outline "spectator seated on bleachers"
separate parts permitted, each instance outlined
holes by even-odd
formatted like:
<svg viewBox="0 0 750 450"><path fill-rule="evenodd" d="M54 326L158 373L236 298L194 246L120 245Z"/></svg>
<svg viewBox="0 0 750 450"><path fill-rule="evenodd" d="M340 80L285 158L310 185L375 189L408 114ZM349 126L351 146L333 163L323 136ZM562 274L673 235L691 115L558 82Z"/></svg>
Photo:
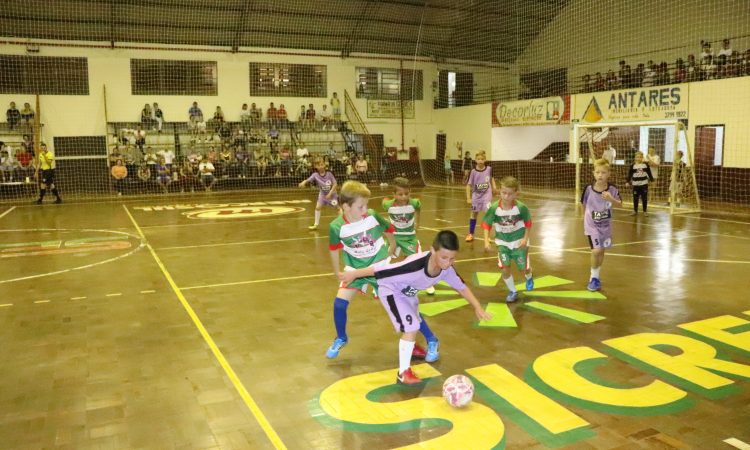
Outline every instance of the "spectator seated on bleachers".
<svg viewBox="0 0 750 450"><path fill-rule="evenodd" d="M20 166L14 155L14 149L8 145L4 145L0 151L0 179L3 183L16 181L17 172L20 168Z"/></svg>
<svg viewBox="0 0 750 450"><path fill-rule="evenodd" d="M33 174L35 169L34 162L33 154L29 152L22 146L19 150L15 155L16 160L18 163L18 169L19 179L23 179L27 183L31 183L30 178Z"/></svg>
<svg viewBox="0 0 750 450"><path fill-rule="evenodd" d="M23 142L21 143L21 147L28 153L33 157L35 153L34 146L33 138L32 135L26 134L27 135L23 135Z"/></svg>
<svg viewBox="0 0 750 450"><path fill-rule="evenodd" d="M279 123L279 127L282 129L289 129L289 125L288 114L285 108L284 104L280 104L279 108L277 112L277 119Z"/></svg>
<svg viewBox="0 0 750 450"><path fill-rule="evenodd" d="M236 145L234 155L234 170L232 170L230 165L230 176L237 176L240 178L245 178L249 176L252 176L255 169L255 160L249 162L249 153L246 147L240 145Z"/></svg>
<svg viewBox="0 0 750 450"><path fill-rule="evenodd" d="M308 176L310 173L312 165L309 159L309 155L305 154L298 158L297 162L297 166L295 172L297 175Z"/></svg>
<svg viewBox="0 0 750 450"><path fill-rule="evenodd" d="M203 186L207 192L210 192L216 180L215 175L214 177L215 167L211 161L205 160L207 161L202 161L199 165L200 181Z"/></svg>
<svg viewBox="0 0 750 450"><path fill-rule="evenodd" d="M259 128L261 124L262 118L262 110L258 107L257 107L255 103L252 103L250 109L250 114L251 124L253 128Z"/></svg>
<svg viewBox="0 0 750 450"><path fill-rule="evenodd" d="M186 159L181 166L180 173L179 184L180 192L194 192L197 187L198 189L201 185L199 178L200 171L198 162L192 162Z"/></svg>
<svg viewBox="0 0 750 450"><path fill-rule="evenodd" d="M280 169L281 175L290 176L293 172L293 161L291 152L289 147L284 146L279 154L280 162Z"/></svg>
<svg viewBox="0 0 750 450"><path fill-rule="evenodd" d="M164 160L160 163L165 165L169 169L171 168L175 158L175 154L173 149L167 148L168 149L163 149L157 152L157 156Z"/></svg>
<svg viewBox="0 0 750 450"><path fill-rule="evenodd" d="M125 179L128 174L128 170L124 163L122 159L117 159L116 163L111 169L111 175L113 179L113 183L115 191L119 197L123 192L125 183Z"/></svg>
<svg viewBox="0 0 750 450"><path fill-rule="evenodd" d="M165 193L169 190L168 189L172 182L171 168L167 165L164 157L160 157L159 161L155 168L157 173L156 178L157 183L159 184Z"/></svg>
<svg viewBox="0 0 750 450"><path fill-rule="evenodd" d="M312 103L310 103L307 108L305 117L306 119L305 125L305 129L310 130L314 130L316 127L316 112Z"/></svg>
<svg viewBox="0 0 750 450"><path fill-rule="evenodd" d="M218 134L221 127L225 121L224 114L220 106L217 106L213 116L211 120L207 124L207 126L211 132L212 138L214 134Z"/></svg>
<svg viewBox="0 0 750 450"><path fill-rule="evenodd" d="M146 103L143 108L140 115L140 121L143 127L147 129L156 129L156 121L154 117L152 109L150 104Z"/></svg>
<svg viewBox="0 0 750 450"><path fill-rule="evenodd" d="M21 120L21 115L20 111L16 107L15 102L10 102L8 110L6 112L6 117L8 129L12 131L16 129Z"/></svg>
<svg viewBox="0 0 750 450"><path fill-rule="evenodd" d="M320 121L322 130L327 130L329 126L334 130L334 125L331 116L331 112L327 109L327 105L323 104L320 114Z"/></svg>
<svg viewBox="0 0 750 450"><path fill-rule="evenodd" d="M251 128L252 124L250 111L247 103L243 103L240 113L240 119L241 127L244 132L248 132Z"/></svg>
<svg viewBox="0 0 750 450"><path fill-rule="evenodd" d="M190 131L194 134L199 133L204 133L206 130L206 126L203 115L202 111L199 107L197 102L193 102L193 103L188 113L188 127Z"/></svg>
<svg viewBox="0 0 750 450"><path fill-rule="evenodd" d="M363 155L359 155L355 164L356 175L358 180L362 183L369 183L369 169L367 160L365 159Z"/></svg>
<svg viewBox="0 0 750 450"><path fill-rule="evenodd" d="M159 107L158 103L154 102L153 105L153 117L157 127L157 130L160 134L162 131L164 120L164 114L160 107Z"/></svg>
<svg viewBox="0 0 750 450"><path fill-rule="evenodd" d="M223 145L221 151L218 156L218 159L215 164L216 166L216 174L217 178L224 179L229 178L233 170L234 160L231 149L228 145Z"/></svg>
<svg viewBox="0 0 750 450"><path fill-rule="evenodd" d="M275 107L273 102L270 102L269 106L267 110L267 120L269 128L279 128L278 117L278 109Z"/></svg>
<svg viewBox="0 0 750 450"><path fill-rule="evenodd" d="M35 112L31 107L29 103L24 103L24 108L20 112L21 122L27 129L31 130L34 123Z"/></svg>

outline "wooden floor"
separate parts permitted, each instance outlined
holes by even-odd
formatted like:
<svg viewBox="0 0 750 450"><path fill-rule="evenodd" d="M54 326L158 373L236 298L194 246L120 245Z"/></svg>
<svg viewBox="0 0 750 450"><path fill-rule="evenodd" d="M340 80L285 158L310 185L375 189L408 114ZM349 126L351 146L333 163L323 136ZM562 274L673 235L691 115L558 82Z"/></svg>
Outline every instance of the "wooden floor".
<svg viewBox="0 0 750 450"><path fill-rule="evenodd" d="M586 449L678 448L721 449L750 442L750 301L747 293L750 270L750 226L742 219L668 215L655 209L650 217L630 217L624 209L614 219L614 247L607 254L602 272L603 298L581 298L589 276L589 253L580 213L569 203L527 197L534 221L531 260L536 278L551 282L509 308L516 326L477 327L467 306L438 313L443 302L458 298L440 285L437 296L420 295L431 326L441 341L441 360L415 369L430 381L414 389L394 386L398 339L378 301L359 295L349 307L349 344L334 361L323 356L334 335L331 304L337 287L329 263L327 226L310 233L314 192L298 191L263 195L170 197L119 203L0 207L0 447L11 449L68 448L380 449L406 447L459 449L556 447ZM466 234L468 213L462 192L428 188L414 192L424 203L419 237L427 245L439 228ZM495 255L484 252L480 241L462 246L456 268L482 301L504 309L505 285L490 286L498 274ZM478 391L470 408L454 411L440 398L443 379L458 372L472 376ZM375 188L370 206L378 208L385 192ZM324 224L335 216L327 209Z"/></svg>

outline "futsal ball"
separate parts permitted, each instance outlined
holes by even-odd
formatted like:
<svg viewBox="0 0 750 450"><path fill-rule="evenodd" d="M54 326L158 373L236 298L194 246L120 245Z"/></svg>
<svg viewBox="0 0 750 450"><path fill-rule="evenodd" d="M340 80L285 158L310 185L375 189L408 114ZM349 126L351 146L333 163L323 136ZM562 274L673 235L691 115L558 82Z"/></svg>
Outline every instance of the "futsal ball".
<svg viewBox="0 0 750 450"><path fill-rule="evenodd" d="M473 398L474 390L473 384L469 378L463 375L458 374L450 377L443 383L443 396L450 405L457 408L461 408L469 404Z"/></svg>
<svg viewBox="0 0 750 450"><path fill-rule="evenodd" d="M337 207L338 203L336 199L334 199L330 201L330 205L335 207L336 205Z"/></svg>

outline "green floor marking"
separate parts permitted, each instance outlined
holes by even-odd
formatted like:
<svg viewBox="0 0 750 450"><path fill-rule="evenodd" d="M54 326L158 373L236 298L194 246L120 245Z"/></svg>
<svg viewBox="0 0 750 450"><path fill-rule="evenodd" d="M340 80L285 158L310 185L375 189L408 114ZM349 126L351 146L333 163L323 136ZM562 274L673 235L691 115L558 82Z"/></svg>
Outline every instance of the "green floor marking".
<svg viewBox="0 0 750 450"><path fill-rule="evenodd" d="M478 327L518 327L509 308L505 303L489 303L486 308L486 311L492 315L492 319L487 321L483 320L479 321Z"/></svg>
<svg viewBox="0 0 750 450"><path fill-rule="evenodd" d="M500 272L476 272L474 275L474 284L477 286L492 287L496 285L499 281L501 277Z"/></svg>
<svg viewBox="0 0 750 450"><path fill-rule="evenodd" d="M448 311L462 307L468 304L468 301L464 299L453 299L455 300L437 301L438 302L423 303L419 305L419 312L423 315L430 317L441 314Z"/></svg>
<svg viewBox="0 0 750 450"><path fill-rule="evenodd" d="M586 290L580 291L535 291L526 291L523 295L527 297L543 297L566 298L588 299L595 300L603 300L607 297L599 292L591 292Z"/></svg>
<svg viewBox="0 0 750 450"><path fill-rule="evenodd" d="M557 277L555 276L547 275L534 279L534 289L551 287L563 285L575 283L573 281ZM516 289L520 291L526 291L525 282L516 284Z"/></svg>
<svg viewBox="0 0 750 450"><path fill-rule="evenodd" d="M566 319L579 323L591 323L605 319L605 317L572 309L548 304L540 302L533 301L523 304L522 306L528 309L534 310L549 314L555 317Z"/></svg>

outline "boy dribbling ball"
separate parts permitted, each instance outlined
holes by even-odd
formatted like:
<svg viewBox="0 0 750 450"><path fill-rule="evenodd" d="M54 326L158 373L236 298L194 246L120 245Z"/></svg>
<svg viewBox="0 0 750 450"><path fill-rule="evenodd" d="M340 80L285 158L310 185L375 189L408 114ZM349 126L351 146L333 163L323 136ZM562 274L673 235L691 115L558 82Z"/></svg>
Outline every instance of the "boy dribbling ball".
<svg viewBox="0 0 750 450"><path fill-rule="evenodd" d="M320 221L322 206L327 205L336 208L338 207L338 200L336 190L337 186L337 182L333 174L327 170L326 163L322 157L316 157L314 160L314 166L316 170L307 179L302 181L298 187L303 188L308 184L314 182L319 189L319 193L315 209L314 224L307 229L313 230L317 229Z"/></svg>
<svg viewBox="0 0 750 450"><path fill-rule="evenodd" d="M482 227L484 231L485 250L490 251L490 228L495 230L495 242L498 252L498 264L502 272L502 278L509 290L506 300L507 303L515 302L518 296L511 270L511 265L515 263L518 269L524 273L526 280L526 290L531 291L534 287L534 282L528 254L529 236L532 223L531 215L527 206L516 199L520 185L516 178L507 175L500 182L499 200L492 203L483 220Z"/></svg>
<svg viewBox="0 0 750 450"><path fill-rule="evenodd" d="M595 183L587 185L582 194L581 202L584 207L584 231L589 241L592 250L591 257L591 273L588 288L590 292L601 290L600 271L606 249L612 246L611 220L612 216L612 205L623 206L618 189L608 181L610 176L610 163L605 159L599 159L594 162L594 173Z"/></svg>
<svg viewBox="0 0 750 450"><path fill-rule="evenodd" d="M402 177L397 177L392 182L394 187L393 198L384 198L382 205L395 229L394 234L396 244L395 255L398 258L402 252L405 257L421 252L421 245L416 234L421 206L421 201L416 198L412 198L410 194L411 193L409 180ZM431 295L435 292L434 287L427 288L427 293Z"/></svg>
<svg viewBox="0 0 750 450"><path fill-rule="evenodd" d="M402 333L399 343L399 368L396 382L400 384L413 385L422 381L411 369L411 357L415 346L416 334L424 322L418 311L419 302L417 296L418 292L443 280L456 290L473 306L476 317L480 320L490 320L492 316L484 310L472 292L456 272L453 266L459 246L459 239L453 231L443 230L436 235L429 252L415 254L403 261L395 264L383 264L338 274L343 283L350 283L361 277L374 277L377 281L381 303L389 316L396 331Z"/></svg>

